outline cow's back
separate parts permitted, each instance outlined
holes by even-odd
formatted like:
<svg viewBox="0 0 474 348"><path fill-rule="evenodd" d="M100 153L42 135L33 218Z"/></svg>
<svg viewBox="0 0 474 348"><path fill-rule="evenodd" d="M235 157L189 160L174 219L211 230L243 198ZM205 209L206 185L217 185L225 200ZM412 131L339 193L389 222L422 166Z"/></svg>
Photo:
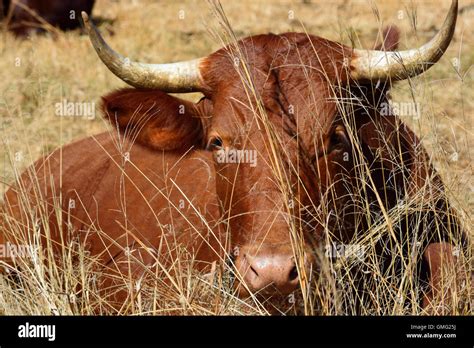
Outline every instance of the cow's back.
<svg viewBox="0 0 474 348"><path fill-rule="evenodd" d="M53 246L59 251L62 244L70 242L74 238L83 243L93 256L99 256L104 264L109 264L131 255L140 259L138 263L149 264L155 263L157 255L161 255L160 262L169 263L181 252L188 252L196 255L199 260L212 261L218 257L213 251L221 251L218 229L220 210L215 190L215 176L211 156L203 151L192 151L186 154L154 151L137 144L133 145L121 137L107 133L88 138L69 144L38 161L22 175L6 194L3 210L6 214L0 239L17 242L8 230L13 220L16 225L22 224L24 228L15 228L15 233L33 234L36 216L38 222L48 221L48 225L40 228L44 242L48 233Z"/></svg>

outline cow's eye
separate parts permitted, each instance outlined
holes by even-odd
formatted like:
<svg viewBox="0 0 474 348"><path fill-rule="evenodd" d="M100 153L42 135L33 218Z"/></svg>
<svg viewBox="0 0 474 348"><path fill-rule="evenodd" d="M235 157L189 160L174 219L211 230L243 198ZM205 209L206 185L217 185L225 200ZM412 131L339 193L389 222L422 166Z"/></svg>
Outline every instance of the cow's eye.
<svg viewBox="0 0 474 348"><path fill-rule="evenodd" d="M222 138L219 137L219 136L215 136L210 139L206 148L207 150L212 151L221 149L223 147L223 143Z"/></svg>

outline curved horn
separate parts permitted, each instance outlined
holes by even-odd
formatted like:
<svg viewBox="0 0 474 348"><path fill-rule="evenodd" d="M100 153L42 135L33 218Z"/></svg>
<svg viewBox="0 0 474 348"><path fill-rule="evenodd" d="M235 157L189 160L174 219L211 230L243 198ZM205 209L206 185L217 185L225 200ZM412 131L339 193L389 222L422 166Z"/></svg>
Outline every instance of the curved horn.
<svg viewBox="0 0 474 348"><path fill-rule="evenodd" d="M458 8L458 0L453 0L447 17L438 33L427 43L419 48L402 51L393 52L370 50L364 50L354 49L351 61L351 67L350 76L356 80L385 80L383 79L401 80L416 76L422 73L428 69L438 61L446 50L450 43L454 33L456 23Z"/></svg>
<svg viewBox="0 0 474 348"><path fill-rule="evenodd" d="M176 93L199 91L203 88L203 82L200 71L200 66L206 58L202 58L188 61L165 64L148 64L130 61L110 48L103 38L86 13L82 11L82 18L92 44L103 63L118 77L127 83L135 87L140 88L160 89L165 92Z"/></svg>

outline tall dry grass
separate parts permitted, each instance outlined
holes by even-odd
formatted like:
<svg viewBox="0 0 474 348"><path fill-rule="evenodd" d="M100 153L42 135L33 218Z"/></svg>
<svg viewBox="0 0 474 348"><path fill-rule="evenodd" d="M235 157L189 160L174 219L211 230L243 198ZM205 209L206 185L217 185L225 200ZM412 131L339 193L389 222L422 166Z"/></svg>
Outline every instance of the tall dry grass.
<svg viewBox="0 0 474 348"><path fill-rule="evenodd" d="M99 1L94 14L106 19L99 29L109 34L108 40L114 48L140 60L157 62L191 58L204 55L247 35L269 32L303 31L346 43L355 41L357 46L370 47L386 22L397 24L402 32L402 48L421 44L434 34L448 7L432 2L417 4L415 28L413 3L394 2L375 3L338 1L330 4L315 2L223 2L224 13L216 6L204 6L201 2ZM245 300L237 298L228 284L237 276L228 262L215 266L210 274L199 274L193 268L193 255L185 255L169 269L158 264L155 275L137 283L124 279L117 280L131 295L121 308L111 307L97 290L97 280L101 275L97 260L91 258L79 243L64 244L61 259L54 261L51 249L40 249L38 222L47 227L46 207L33 209L27 198L22 199L25 211L31 211L28 227L7 219L8 232L30 244L33 257L19 260L21 272L0 277L0 311L6 314L129 314L138 315L161 314L269 314L269 308L255 297ZM54 105L62 100L89 102L123 84L100 64L86 37L70 31L55 38L36 37L24 42L16 40L8 33L2 33L0 48L3 57L0 62L4 77L0 83L1 138L3 142L2 189L6 189L31 162L60 145L108 128L98 114L95 119L71 119L55 116ZM471 122L473 107L472 65L474 61L472 16L467 13L459 17L454 41L440 62L421 77L397 84L392 89L393 101L418 102L422 109L421 117L402 119L420 136L443 179L450 199L468 233L472 236L471 215L473 211L471 163ZM412 280L416 270L411 258L402 257L403 272L396 274L381 274L375 246L380 237L390 233L390 226L410 211L435 211L420 193L373 220L369 230L350 244L365 246L364 262L345 258L330 260L321 253L319 271L301 277L301 291L271 312L325 315L342 314L427 314L419 305ZM472 314L472 251L460 253L467 281L459 288L453 271L447 270L443 279L444 289L455 290L449 302L443 295L429 313L446 314ZM244 63L240 78L248 88L248 103L255 106L254 113L264 126L273 145L268 157L284 195L290 196L289 184L281 169L282 146L268 121L257 91L253 89L250 75ZM297 221L291 221L292 242L300 273L304 272L301 239L302 230ZM352 290L357 282L352 271L357 267L373 275L361 300ZM355 157L360 159L360 186L373 185L367 167L356 148ZM394 251L407 247L412 254L420 252L415 245L394 245ZM195 101L200 96L195 94L187 97ZM362 300L365 305L361 310L356 304ZM287 213L293 214L292 207L286 206ZM327 210L317 218L329 216ZM333 241L328 232L327 245ZM26 228L35 232L25 235ZM130 256L131 263L139 261ZM56 202L58 210L62 202Z"/></svg>

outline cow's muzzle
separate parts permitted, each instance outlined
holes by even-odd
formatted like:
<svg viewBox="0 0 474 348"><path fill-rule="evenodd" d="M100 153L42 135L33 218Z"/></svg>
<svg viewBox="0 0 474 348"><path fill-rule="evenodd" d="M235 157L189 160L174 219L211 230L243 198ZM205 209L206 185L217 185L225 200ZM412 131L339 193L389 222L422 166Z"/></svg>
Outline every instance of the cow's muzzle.
<svg viewBox="0 0 474 348"><path fill-rule="evenodd" d="M288 295L297 289L300 284L300 274L304 271L308 272L310 263L306 256L300 268L297 264L294 251L289 244L263 246L256 243L255 246L239 248L239 253L235 259L235 266L237 274L236 279L236 289L239 297L248 297L251 293L258 296L271 297L280 295Z"/></svg>

